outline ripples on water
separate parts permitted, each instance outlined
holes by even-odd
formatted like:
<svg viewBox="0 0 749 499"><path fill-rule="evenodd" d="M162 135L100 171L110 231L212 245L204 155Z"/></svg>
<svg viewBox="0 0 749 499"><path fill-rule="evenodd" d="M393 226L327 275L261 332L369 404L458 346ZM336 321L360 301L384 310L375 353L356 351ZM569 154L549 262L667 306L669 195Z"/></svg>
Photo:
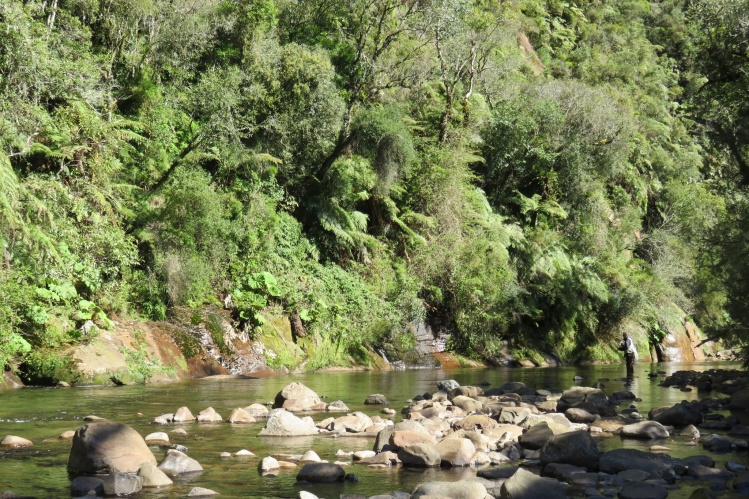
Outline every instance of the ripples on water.
<svg viewBox="0 0 749 499"><path fill-rule="evenodd" d="M179 477L173 486L163 490L142 492L138 497L183 498L194 485L219 491L222 497L295 497L301 488L295 484L296 470L282 470L277 477L261 477L256 468L261 458L272 453L300 454L310 449L332 462L338 449L349 451L371 449L374 439L359 437L306 437L290 438L256 437L264 422L247 425L214 424L154 425L152 419L186 405L195 414L210 406L226 419L233 408L268 402L288 383L299 380L330 402L342 399L351 410L376 415L383 407L363 405L366 395L384 393L397 411L416 395L435 391L437 382L446 379L456 379L462 386L487 382L496 387L510 381L520 381L532 388L565 389L575 385L590 385L602 378L609 378L604 390L608 394L624 389L625 367L621 365L523 369L476 369L317 373L256 379L204 379L159 385L62 389L22 389L0 393L0 437L11 433L34 441L34 448L0 452L0 492L7 490L38 497L69 497L69 482L66 467L70 443L56 438L63 431L78 428L84 416L93 414L130 425L144 436L155 431L170 431L179 425L187 431L186 438L170 434L172 442L188 446L190 456L198 460L205 469L203 473ZM304 487L320 497L335 498L344 493L370 495L398 490L410 491L417 483L433 480L458 480L476 475L474 469L430 469L424 470L376 469L351 464L346 470L359 476L360 482ZM642 364L636 366L636 376L630 388L642 401L635 404L645 416L652 407L669 406L684 400L700 399L710 395L657 386L659 379L650 380L647 375L657 370L669 373L686 369L735 368L739 366L720 363ZM702 453L701 447L688 447L685 439L643 442L610 438L599 441L599 449L630 447L646 450L653 444L667 445L675 458ZM234 452L246 448L256 454L256 458L218 458L222 451ZM728 459L748 464L746 453L713 456L721 466ZM315 422L337 414L312 413ZM165 450L151 447L159 461ZM688 496L689 487L669 497ZM574 383L573 376L581 376L584 380Z"/></svg>

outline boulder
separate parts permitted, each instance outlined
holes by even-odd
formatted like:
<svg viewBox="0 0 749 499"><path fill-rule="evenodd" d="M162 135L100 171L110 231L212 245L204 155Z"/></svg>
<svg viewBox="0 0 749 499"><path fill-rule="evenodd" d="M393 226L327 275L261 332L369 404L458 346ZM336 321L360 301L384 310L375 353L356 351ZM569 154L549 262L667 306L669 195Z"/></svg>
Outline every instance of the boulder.
<svg viewBox="0 0 749 499"><path fill-rule="evenodd" d="M530 414L530 410L528 408L520 407L506 407L501 409L497 419L500 424L508 424L519 425L525 421Z"/></svg>
<svg viewBox="0 0 749 499"><path fill-rule="evenodd" d="M522 447L526 449L537 450L541 449L543 446L554 434L552 430L546 422L542 422L535 425L530 428L518 438L518 441Z"/></svg>
<svg viewBox="0 0 749 499"><path fill-rule="evenodd" d="M699 480L706 481L727 481L733 478L733 473L725 469L709 467L699 464L694 464L687 467L687 475Z"/></svg>
<svg viewBox="0 0 749 499"><path fill-rule="evenodd" d="M311 450L309 450L303 454L299 460L300 462L307 463L317 463L322 461L318 454L315 452Z"/></svg>
<svg viewBox="0 0 749 499"><path fill-rule="evenodd" d="M66 430L61 433L58 437L58 439L68 440L72 440L75 434L75 430Z"/></svg>
<svg viewBox="0 0 749 499"><path fill-rule="evenodd" d="M267 420L264 428L260 431L259 436L304 436L317 434L319 431L311 421L299 418L293 414L283 409L276 409L271 412Z"/></svg>
<svg viewBox="0 0 749 499"><path fill-rule="evenodd" d="M163 432L155 432L148 435L144 438L147 444L152 444L169 443L169 437L167 433Z"/></svg>
<svg viewBox="0 0 749 499"><path fill-rule="evenodd" d="M187 407L183 406L176 411L173 416L172 421L176 423L193 422L195 418L191 412Z"/></svg>
<svg viewBox="0 0 749 499"><path fill-rule="evenodd" d="M583 474L587 472L586 468L569 464L557 463L551 463L544 465L540 476L554 478L561 481L568 481L571 479L572 475Z"/></svg>
<svg viewBox="0 0 749 499"><path fill-rule="evenodd" d="M659 473L670 470L674 470L683 472L684 467L678 459L674 459L667 455L646 452L635 449L628 449L622 448L605 452L600 456L599 465L599 471L611 474L616 474L622 471L631 469L647 471L653 473Z"/></svg>
<svg viewBox="0 0 749 499"><path fill-rule="evenodd" d="M637 423L626 425L621 428L621 436L626 438L645 439L650 439L669 438L669 431L661 424L655 421L642 421Z"/></svg>
<svg viewBox="0 0 749 499"><path fill-rule="evenodd" d="M453 397L452 404L455 406L460 408L466 412L466 413L477 412L481 411L483 408L483 403L470 397L460 395L462 396Z"/></svg>
<svg viewBox="0 0 749 499"><path fill-rule="evenodd" d="M454 429L477 430L487 430L498 426L498 422L486 415L474 414L464 418L454 424Z"/></svg>
<svg viewBox="0 0 749 499"><path fill-rule="evenodd" d="M319 397L315 392L299 382L292 382L281 390L276 396L274 401L273 408L285 408L289 410L298 411L307 410L322 403Z"/></svg>
<svg viewBox="0 0 749 499"><path fill-rule="evenodd" d="M268 417L269 411L267 407L261 404L254 403L248 406L243 409L252 416L256 418L263 418Z"/></svg>
<svg viewBox="0 0 749 499"><path fill-rule="evenodd" d="M706 455L696 455L694 456L690 456L685 458L681 458L682 464L688 468L691 466L699 465L709 467L715 467L715 461L710 457Z"/></svg>
<svg viewBox="0 0 749 499"><path fill-rule="evenodd" d="M182 474L198 472L203 470L202 466L194 459L188 456L184 453L174 449L169 449L163 460L159 463L158 468L171 477L177 476Z"/></svg>
<svg viewBox="0 0 749 499"><path fill-rule="evenodd" d="M701 439L701 443L704 449L711 452L722 453L731 452L733 444L729 439L716 434L712 434Z"/></svg>
<svg viewBox="0 0 749 499"><path fill-rule="evenodd" d="M336 419L330 424L330 430L338 431L355 432L353 433L363 432L368 428L374 424L371 418L365 414L357 411L353 413Z"/></svg>
<svg viewBox="0 0 749 499"><path fill-rule="evenodd" d="M33 442L29 440L22 437L11 435L6 435L0 442L0 447L11 448L18 448L29 447L33 446Z"/></svg>
<svg viewBox="0 0 749 499"><path fill-rule="evenodd" d="M508 466L506 467L499 467L483 469L477 472L477 476L489 480L502 480L507 479L514 475L519 468L518 466Z"/></svg>
<svg viewBox="0 0 749 499"><path fill-rule="evenodd" d="M551 478L540 477L520 467L512 476L504 481L500 488L500 497L503 499L561 499L566 498L563 485L555 479Z"/></svg>
<svg viewBox="0 0 749 499"><path fill-rule="evenodd" d="M601 419L601 416L597 414L592 414L586 410L581 408L569 408L564 413L568 420L575 423L591 423L600 419Z"/></svg>
<svg viewBox="0 0 749 499"><path fill-rule="evenodd" d="M734 411L749 411L749 388L743 388L733 393L733 394L728 405L729 410Z"/></svg>
<svg viewBox="0 0 749 499"><path fill-rule="evenodd" d="M382 394L373 394L366 397L364 404L369 405L389 405L390 403L388 399Z"/></svg>
<svg viewBox="0 0 749 499"><path fill-rule="evenodd" d="M84 425L77 430L72 442L67 466L69 473L74 475L118 472L129 473L136 473L144 462L156 463L156 459L144 440L138 432L126 425L114 422L103 421Z"/></svg>
<svg viewBox="0 0 749 499"><path fill-rule="evenodd" d="M564 391L558 403L558 410L564 412L569 408L578 406L579 404L586 403L598 409L604 408L609 406L608 398L603 391L597 388L585 387L573 387Z"/></svg>
<svg viewBox="0 0 749 499"><path fill-rule="evenodd" d="M142 465L138 471L138 475L141 479L143 487L162 487L172 485L173 481L160 469L153 463L147 462Z"/></svg>
<svg viewBox="0 0 749 499"><path fill-rule="evenodd" d="M483 388L476 386L461 386L449 392L452 399L453 398L459 396L475 397L479 396L483 394Z"/></svg>
<svg viewBox="0 0 749 499"><path fill-rule="evenodd" d="M408 445L401 448L398 453L398 457L404 465L418 467L433 467L441 465L441 456L435 444L427 443L415 443L417 444Z"/></svg>
<svg viewBox="0 0 749 499"><path fill-rule="evenodd" d="M448 393L460 387L460 385L457 381L453 380L445 380L438 382L437 386L440 391L448 392Z"/></svg>
<svg viewBox="0 0 749 499"><path fill-rule="evenodd" d="M416 486L411 493L411 498L416 499L424 497L435 498L444 497L454 499L482 499L487 497L487 491L484 485L477 481L461 480L454 482L447 482L439 481L423 483Z"/></svg>
<svg viewBox="0 0 749 499"><path fill-rule="evenodd" d="M326 410L330 412L349 412L350 410L346 404L342 400L337 400L327 405Z"/></svg>
<svg viewBox="0 0 749 499"><path fill-rule="evenodd" d="M126 496L136 494L142 490L142 481L140 477L134 474L117 472L114 472L110 474L101 476L103 483L105 496Z"/></svg>
<svg viewBox="0 0 749 499"><path fill-rule="evenodd" d="M657 422L665 426L673 426L681 428L691 425L696 425L703 422L703 418L700 412L690 409L681 404L677 404L668 408L655 408L649 411L648 418Z"/></svg>
<svg viewBox="0 0 749 499"><path fill-rule="evenodd" d="M251 415L248 411L242 408L235 408L227 419L227 422L234 424L245 424L257 422L256 421L255 417Z"/></svg>
<svg viewBox="0 0 749 499"><path fill-rule="evenodd" d="M406 446L419 443L432 444L436 443L435 439L429 434L413 431L394 431L391 436L389 442L390 446L395 449L399 449Z"/></svg>
<svg viewBox="0 0 749 499"><path fill-rule="evenodd" d="M345 470L339 465L331 463L308 463L302 467L296 477L297 481L304 481L312 483L320 483L343 482L345 475Z"/></svg>
<svg viewBox="0 0 749 499"><path fill-rule="evenodd" d="M441 464L457 467L464 466L469 466L476 451L474 444L468 438L447 438L439 442L436 447L441 457Z"/></svg>
<svg viewBox="0 0 749 499"><path fill-rule="evenodd" d="M373 447L372 451L378 452L394 448L390 444L390 439L395 431L391 428L385 428L377 433Z"/></svg>
<svg viewBox="0 0 749 499"><path fill-rule="evenodd" d="M197 419L198 422L220 422L224 419L211 407L209 407L199 412Z"/></svg>
<svg viewBox="0 0 749 499"><path fill-rule="evenodd" d="M274 458L269 456L262 459L258 466L259 471L266 472L279 469L280 465L278 461Z"/></svg>
<svg viewBox="0 0 749 499"><path fill-rule="evenodd" d="M595 440L589 433L584 431L573 431L553 436L547 440L541 449L540 458L541 465L546 465L550 463L567 464L583 467L592 470L597 470L600 456Z"/></svg>

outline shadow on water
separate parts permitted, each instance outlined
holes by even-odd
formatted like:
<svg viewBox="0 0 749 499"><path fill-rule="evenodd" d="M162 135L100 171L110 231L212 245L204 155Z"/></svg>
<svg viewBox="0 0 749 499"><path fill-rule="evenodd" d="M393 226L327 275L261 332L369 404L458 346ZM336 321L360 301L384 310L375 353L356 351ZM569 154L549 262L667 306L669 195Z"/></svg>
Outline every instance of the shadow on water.
<svg viewBox="0 0 749 499"><path fill-rule="evenodd" d="M216 490L224 497L295 497L302 488L323 497L337 497L341 494L361 494L366 496L398 490L411 491L418 483L434 480L457 480L475 475L475 469L431 469L425 470L381 469L352 464L345 471L359 475L359 482L316 486L295 484L295 470L281 470L277 477L262 477L257 470L259 459L270 454L299 454L311 449L327 460L336 462L335 452L372 449L373 439L357 437L311 437L287 438L257 437L264 421L245 425L191 423L162 426L153 423L154 418L186 405L194 413L211 406L226 418L234 408L273 401L277 393L290 382L298 380L314 390L328 402L343 400L351 410L378 416L382 406L366 406L363 402L368 394L384 393L397 411L396 420L401 420L400 409L415 395L435 391L438 381L455 378L462 386L472 384L496 387L511 381L523 382L530 387L563 390L574 385L592 386L601 382L607 395L628 388L642 400L633 403L645 417L651 408L672 405L681 401L705 398L710 394L657 386L665 374L687 369L734 368L739 366L718 363L636 364L634 379L626 380L624 363L615 365L519 369L512 368L315 373L276 377L217 377L159 385L62 389L24 389L0 393L0 436L11 434L31 439L35 447L13 451L0 451L0 489L40 497L68 497L69 487L66 465L71 442L56 439L61 432L78 428L85 416L92 414L130 425L143 436L156 431L167 431L172 443L188 446L190 456L198 460L205 469L202 473L178 477L173 487L141 493L138 497L183 498L194 485ZM691 446L689 440L681 437L657 442L643 442L610 438L598 441L602 451L624 446L646 450L653 444L666 445L675 458L701 453L702 449ZM234 453L245 448L256 454L255 458L218 458L222 451ZM746 454L730 454L716 459L746 461ZM309 413L316 422L337 414ZM156 446L150 446L158 461L167 451ZM177 426L186 429L186 437L172 432ZM660 370L664 373L649 378Z"/></svg>

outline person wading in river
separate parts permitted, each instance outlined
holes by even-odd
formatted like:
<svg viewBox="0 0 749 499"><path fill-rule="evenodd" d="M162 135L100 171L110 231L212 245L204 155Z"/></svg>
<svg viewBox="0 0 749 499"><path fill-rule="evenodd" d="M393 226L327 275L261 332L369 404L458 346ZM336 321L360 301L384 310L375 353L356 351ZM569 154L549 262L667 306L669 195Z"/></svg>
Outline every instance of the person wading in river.
<svg viewBox="0 0 749 499"><path fill-rule="evenodd" d="M622 342L619 347L619 350L623 351L625 355L626 368L627 372L627 378L634 378L634 364L638 357L634 342L628 335L625 331L623 334L623 338Z"/></svg>

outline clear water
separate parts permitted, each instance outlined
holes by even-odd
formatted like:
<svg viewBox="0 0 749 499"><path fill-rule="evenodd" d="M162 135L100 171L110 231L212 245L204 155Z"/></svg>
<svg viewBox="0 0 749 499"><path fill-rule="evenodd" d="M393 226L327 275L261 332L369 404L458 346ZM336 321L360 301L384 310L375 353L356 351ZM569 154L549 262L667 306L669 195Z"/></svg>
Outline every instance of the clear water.
<svg viewBox="0 0 749 499"><path fill-rule="evenodd" d="M497 387L508 381L520 381L532 388L566 389L576 384L589 385L603 378L609 378L604 390L609 394L625 388L622 380L625 370L623 365L522 369L499 368L493 369L420 370L392 372L351 372L315 373L254 379L210 378L158 385L62 389L32 388L0 392L0 437L10 434L30 439L35 445L28 449L0 452L0 492L7 490L36 497L69 497L69 479L65 470L71 442L56 439L64 430L76 430L86 415L95 415L130 425L144 436L155 431L170 431L179 426L188 431L185 438L170 433L171 442L188 446L190 456L198 460L204 468L204 472L178 478L172 487L159 490L146 490L138 496L165 498L185 497L192 487L201 486L220 492L222 497L296 497L301 487L295 484L296 470L282 470L277 477L262 477L256 469L260 459L273 453L300 454L310 449L332 462L338 449L349 451L372 449L372 438L346 437L261 438L257 436L264 423L233 425L227 423L160 426L152 423L155 417L186 405L195 414L210 406L226 419L233 408L271 401L284 386L293 381L302 382L330 402L341 399L354 411L359 410L371 415L378 414L382 407L362 405L366 395L384 393L397 411L417 394L435 390L438 380L453 379L464 385L488 382ZM424 471L370 468L352 463L346 470L359 476L360 482L304 487L321 497L335 498L344 493L370 495L398 490L409 491L419 483L431 480L455 480L475 475L475 469L430 469ZM636 365L636 378L630 388L642 401L635 404L644 415L650 408L671 405L680 401L704 398L710 394L661 387L647 376L649 372L659 370L669 373L683 369L739 368L735 365L713 363L665 364L643 364ZM646 450L655 443L671 447L671 456L682 457L702 453L701 448L687 446L687 440L678 438L657 442L640 442L610 438L599 441L601 451L624 446ZM253 458L218 458L222 451L234 452L246 448L258 456ZM746 453L712 457L719 463L728 460L747 461ZM315 413L311 415L317 422L335 414ZM154 454L159 461L166 451L153 446ZM671 497L687 496L689 487ZM583 376L583 382L573 382L573 376Z"/></svg>

